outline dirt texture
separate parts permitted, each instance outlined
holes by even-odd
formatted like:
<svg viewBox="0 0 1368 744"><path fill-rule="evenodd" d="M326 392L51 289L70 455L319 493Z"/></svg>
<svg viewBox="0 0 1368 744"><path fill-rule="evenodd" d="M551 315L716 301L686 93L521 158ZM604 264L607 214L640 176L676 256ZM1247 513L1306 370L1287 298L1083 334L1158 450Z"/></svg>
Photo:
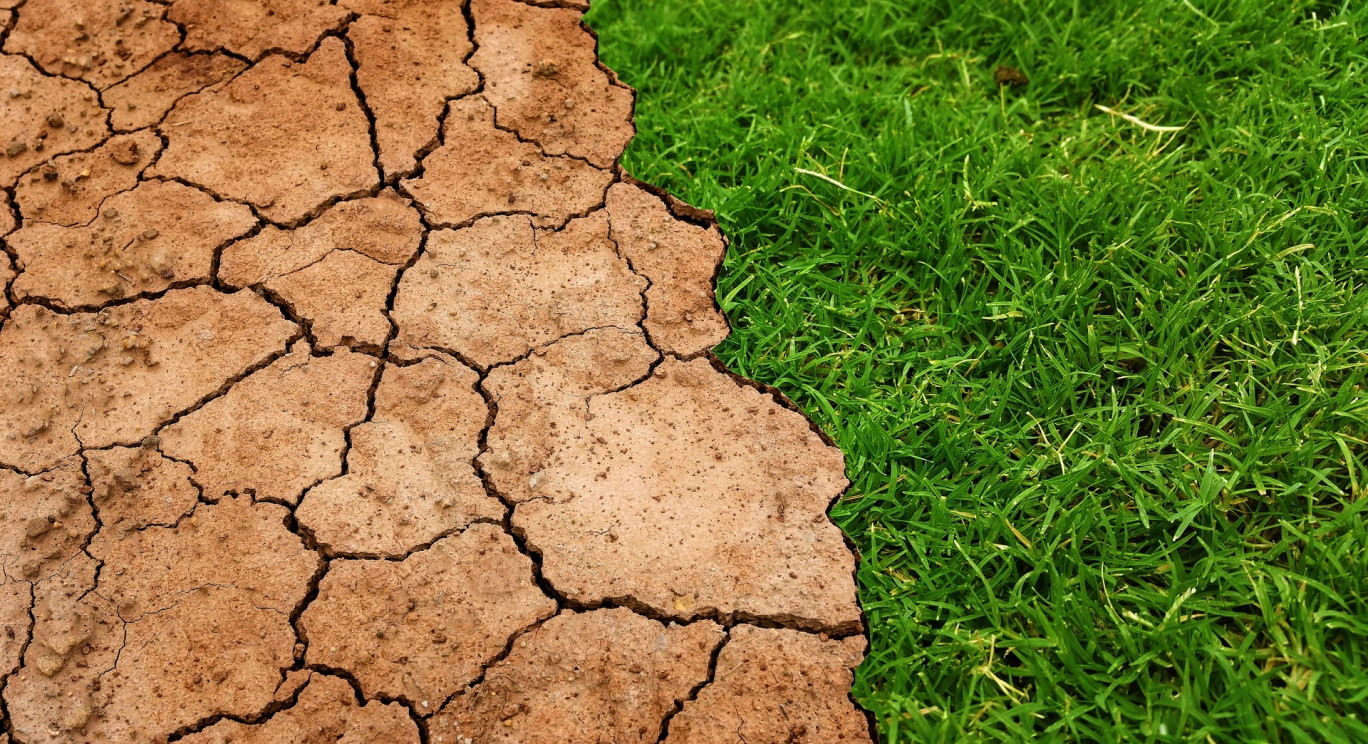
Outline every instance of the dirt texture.
<svg viewBox="0 0 1368 744"><path fill-rule="evenodd" d="M853 681L851 670L863 657L867 644L861 636L834 640L786 629L772 629L743 625L733 629L716 662L715 677L672 721L666 742L692 744L731 744L735 742L788 742L807 744L868 741L868 720L845 695Z"/></svg>
<svg viewBox="0 0 1368 744"><path fill-rule="evenodd" d="M12 288L16 299L41 298L58 307L94 309L123 299L156 293L178 284L208 282L218 247L255 227L257 223L249 208L241 204L218 202L203 192L176 182L155 180L140 183L102 201L100 216L85 224L69 227L34 221L7 238L22 271Z"/></svg>
<svg viewBox="0 0 1368 744"><path fill-rule="evenodd" d="M142 172L161 150L161 142L154 132L144 130L133 134L114 136L93 151L55 157L51 162L29 173L16 187L17 206L31 223L44 222L67 226L85 225L92 221L107 198L135 188Z"/></svg>
<svg viewBox="0 0 1368 744"><path fill-rule="evenodd" d="M245 68L245 63L236 58L222 54L174 52L161 57L145 69L102 93L102 101L112 109L111 124L116 131L134 131L155 126L177 101L186 95L197 92L234 76Z"/></svg>
<svg viewBox="0 0 1368 744"><path fill-rule="evenodd" d="M483 680L452 699L431 723L436 741L552 743L573 741L656 742L660 737L662 720L707 680L712 654L726 636L721 627L709 621L667 626L619 607L583 613L565 612L518 638L508 656L487 670Z"/></svg>
<svg viewBox="0 0 1368 744"><path fill-rule="evenodd" d="M279 55L270 56L220 87L185 96L163 119L157 129L169 144L152 172L159 176L182 179L228 199L248 203L273 222L295 223L339 197L362 194L378 183L367 118L350 83L353 72L341 40L329 37L301 64Z"/></svg>
<svg viewBox="0 0 1368 744"><path fill-rule="evenodd" d="M175 25L163 19L165 7L146 0L26 0L14 28L5 42L4 52L26 55L49 74L85 80L98 88L107 87L142 69L179 42L179 34Z"/></svg>
<svg viewBox="0 0 1368 744"><path fill-rule="evenodd" d="M634 132L634 93L602 65L579 0L0 0L0 702L0 744L102 742L470 744L474 742L870 742L873 729L848 694L866 643L853 579L856 557L826 512L847 486L841 453L780 393L730 374L711 352L730 332L714 291L727 243L712 215L632 178L617 163Z"/></svg>
<svg viewBox="0 0 1368 744"><path fill-rule="evenodd" d="M425 253L401 282L395 304L395 318L401 330L395 342L397 354L408 354L417 349L448 349L482 367L514 360L538 346L593 328L613 326L634 329L643 316L642 293L647 281L633 273L609 237L608 215L601 210L588 217L574 220L558 231L537 229L524 215L483 219L466 229L433 231ZM503 297L524 297L527 302L501 303Z"/></svg>

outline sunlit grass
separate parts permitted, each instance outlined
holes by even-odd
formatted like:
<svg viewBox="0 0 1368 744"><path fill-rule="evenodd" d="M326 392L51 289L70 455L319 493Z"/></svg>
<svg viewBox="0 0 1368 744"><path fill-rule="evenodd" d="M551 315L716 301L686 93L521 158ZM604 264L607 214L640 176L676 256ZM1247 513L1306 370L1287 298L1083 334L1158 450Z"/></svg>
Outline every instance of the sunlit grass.
<svg viewBox="0 0 1368 744"><path fill-rule="evenodd" d="M603 59L639 90L638 137L625 160L629 171L717 214L732 242L718 294L736 329L718 353L736 371L786 390L843 446L854 487L833 514L861 548L860 595L872 627L872 652L859 671L855 696L875 713L887 741L1368 741L1368 446L1368 182L1368 7L1361 3L1249 0L1038 2L991 0L597 0L589 22L601 33ZM1030 83L1001 88L992 77L999 64L1022 69Z"/></svg>

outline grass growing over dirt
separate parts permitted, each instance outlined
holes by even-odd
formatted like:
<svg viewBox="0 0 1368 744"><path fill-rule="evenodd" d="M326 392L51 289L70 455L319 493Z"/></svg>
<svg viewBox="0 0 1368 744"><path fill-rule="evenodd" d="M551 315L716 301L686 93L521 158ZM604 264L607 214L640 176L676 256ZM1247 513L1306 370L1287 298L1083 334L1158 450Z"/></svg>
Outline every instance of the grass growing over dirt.
<svg viewBox="0 0 1368 744"><path fill-rule="evenodd" d="M1368 3L1285 0L812 0L597 0L588 20L601 33L603 59L639 90L638 135L625 160L630 172L717 213L732 242L718 294L736 329L718 353L734 370L784 389L842 444L854 486L833 513L864 552L858 580L873 639L854 694L874 712L886 741L1368 741L1368 223ZM1000 86L993 77L999 64L1021 69L1028 84Z"/></svg>

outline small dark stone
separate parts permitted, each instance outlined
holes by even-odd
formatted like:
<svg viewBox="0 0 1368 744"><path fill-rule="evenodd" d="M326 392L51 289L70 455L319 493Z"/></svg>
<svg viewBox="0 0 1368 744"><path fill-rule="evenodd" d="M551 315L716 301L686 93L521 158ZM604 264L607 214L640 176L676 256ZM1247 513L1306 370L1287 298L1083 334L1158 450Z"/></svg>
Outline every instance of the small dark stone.
<svg viewBox="0 0 1368 744"><path fill-rule="evenodd" d="M1017 68L1000 64L994 71L994 81L1001 86L1005 85L1020 86L1026 85L1030 80L1022 71Z"/></svg>

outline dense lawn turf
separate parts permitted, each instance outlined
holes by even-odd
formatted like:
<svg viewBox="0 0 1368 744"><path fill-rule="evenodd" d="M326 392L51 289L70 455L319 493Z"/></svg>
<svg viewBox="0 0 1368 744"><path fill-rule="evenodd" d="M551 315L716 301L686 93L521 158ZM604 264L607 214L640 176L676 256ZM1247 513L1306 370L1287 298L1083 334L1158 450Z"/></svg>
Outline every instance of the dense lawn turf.
<svg viewBox="0 0 1368 744"><path fill-rule="evenodd" d="M1368 2L1290 0L593 0L604 60L639 90L638 136L625 162L634 174L717 212L733 243L718 292L736 331L718 353L734 370L787 390L845 449L853 488L833 512L864 553L859 582L873 640L855 690L888 741L1368 741L1368 74ZM1018 67L1030 82L999 87L996 66Z"/></svg>

